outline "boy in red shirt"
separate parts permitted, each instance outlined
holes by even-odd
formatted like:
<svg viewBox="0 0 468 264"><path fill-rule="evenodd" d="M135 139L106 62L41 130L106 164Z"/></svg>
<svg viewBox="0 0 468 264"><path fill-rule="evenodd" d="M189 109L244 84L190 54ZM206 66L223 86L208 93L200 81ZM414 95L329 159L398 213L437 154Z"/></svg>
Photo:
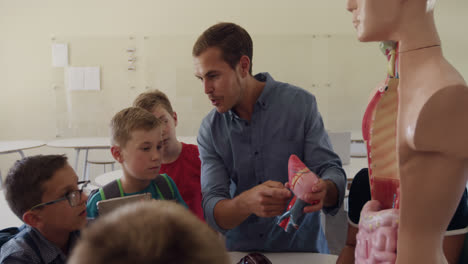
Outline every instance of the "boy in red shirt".
<svg viewBox="0 0 468 264"><path fill-rule="evenodd" d="M192 144L188 144L178 141L175 128L178 121L176 112L172 108L171 104L167 96L162 92L158 90L154 90L140 94L133 103L134 106L143 108L150 112L163 122L163 157L160 172L170 175L176 184L183 199L187 204L190 210L201 219L204 220L203 212L201 204L202 200L200 178L200 171L201 163L197 146Z"/></svg>

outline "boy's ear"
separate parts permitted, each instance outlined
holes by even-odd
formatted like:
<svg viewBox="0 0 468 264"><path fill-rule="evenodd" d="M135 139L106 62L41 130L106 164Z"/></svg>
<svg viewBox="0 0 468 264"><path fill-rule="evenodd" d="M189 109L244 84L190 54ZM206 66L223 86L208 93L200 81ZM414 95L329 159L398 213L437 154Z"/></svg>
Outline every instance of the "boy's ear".
<svg viewBox="0 0 468 264"><path fill-rule="evenodd" d="M178 123L177 115L178 114L174 111L172 115L172 116L174 120L174 126L176 127Z"/></svg>
<svg viewBox="0 0 468 264"><path fill-rule="evenodd" d="M32 211L28 211L24 213L22 217L23 221L30 226L37 228L41 225L41 218L36 212Z"/></svg>
<svg viewBox="0 0 468 264"><path fill-rule="evenodd" d="M111 153L114 159L118 161L120 163L122 163L124 161L122 153L121 148L118 146L113 145L111 148Z"/></svg>

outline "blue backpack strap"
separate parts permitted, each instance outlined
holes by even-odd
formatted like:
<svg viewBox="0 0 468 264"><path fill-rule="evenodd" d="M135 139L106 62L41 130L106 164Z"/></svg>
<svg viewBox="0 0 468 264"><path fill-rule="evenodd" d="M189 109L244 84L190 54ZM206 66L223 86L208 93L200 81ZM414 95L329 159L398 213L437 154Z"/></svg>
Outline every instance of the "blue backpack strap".
<svg viewBox="0 0 468 264"><path fill-rule="evenodd" d="M0 247L7 242L22 230L16 227L10 227L8 228L7 228L0 230Z"/></svg>
<svg viewBox="0 0 468 264"><path fill-rule="evenodd" d="M99 191L101 195L102 200L104 200L118 197L122 197L124 196L123 189L122 190L120 179L117 179L107 184L101 188L99 188Z"/></svg>
<svg viewBox="0 0 468 264"><path fill-rule="evenodd" d="M159 174L154 180L155 187L158 193L161 198L161 200L175 200L175 194L167 175L165 174Z"/></svg>

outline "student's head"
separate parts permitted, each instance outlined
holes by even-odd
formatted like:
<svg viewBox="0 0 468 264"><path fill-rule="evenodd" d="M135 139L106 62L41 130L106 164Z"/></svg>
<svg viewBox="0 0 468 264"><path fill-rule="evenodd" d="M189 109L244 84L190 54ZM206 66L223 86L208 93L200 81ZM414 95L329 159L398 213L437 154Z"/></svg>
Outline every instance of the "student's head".
<svg viewBox="0 0 468 264"><path fill-rule="evenodd" d="M174 111L168 98L164 93L158 90L152 90L141 94L134 100L133 106L142 108L150 112L157 118L162 122L163 126L163 146L166 147L170 145L177 144L176 131L175 127L177 126L177 115L175 111Z"/></svg>
<svg viewBox="0 0 468 264"><path fill-rule="evenodd" d="M180 205L171 201L152 200L139 202L121 207L108 215L101 217L82 233L82 238L75 248L69 260L70 264L139 263L149 263L212 264L226 264L230 263L225 247L217 234L188 210Z"/></svg>
<svg viewBox="0 0 468 264"><path fill-rule="evenodd" d="M426 20L430 23L433 23L433 11L435 0L410 0L402 1L370 0L347 0L347 10L353 14L353 24L357 31L358 39L363 42L374 41L386 41L388 40L399 41L401 37L401 30L408 28L410 24L421 30L421 26L425 28L425 23L420 23L421 19ZM415 25L414 20L420 20Z"/></svg>
<svg viewBox="0 0 468 264"><path fill-rule="evenodd" d="M211 102L216 108L218 112L223 113L239 105L242 101L242 97L245 93L244 88L244 81L251 76L252 60L252 41L248 33L241 27L232 23L219 23L207 29L197 40L193 48L192 54L194 58L195 76L202 81L204 90Z"/></svg>
<svg viewBox="0 0 468 264"><path fill-rule="evenodd" d="M67 158L62 155L38 155L24 158L17 161L9 171L5 181L5 197L12 211L21 219L26 223L42 231L48 230L50 232L70 232L82 228L86 223L86 204L87 196L79 188L77 175L67 162Z"/></svg>
<svg viewBox="0 0 468 264"><path fill-rule="evenodd" d="M113 156L123 166L124 174L142 180L149 180L153 179L158 175L161 162L162 136L162 124L155 116L142 108L136 107L130 107L122 110L115 114L111 121L111 152Z"/></svg>

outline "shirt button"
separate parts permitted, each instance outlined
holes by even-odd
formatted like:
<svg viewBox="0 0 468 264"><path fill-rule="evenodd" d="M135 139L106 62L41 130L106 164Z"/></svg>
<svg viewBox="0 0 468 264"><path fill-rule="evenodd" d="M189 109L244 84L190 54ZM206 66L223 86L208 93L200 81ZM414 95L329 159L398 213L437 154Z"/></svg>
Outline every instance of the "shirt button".
<svg viewBox="0 0 468 264"><path fill-rule="evenodd" d="M262 184L262 181L258 181L258 184Z"/></svg>
<svg viewBox="0 0 468 264"><path fill-rule="evenodd" d="M258 151L255 151L254 154L257 155L258 155Z"/></svg>
<svg viewBox="0 0 468 264"><path fill-rule="evenodd" d="M260 239L261 238L265 235L261 233L259 235Z"/></svg>

